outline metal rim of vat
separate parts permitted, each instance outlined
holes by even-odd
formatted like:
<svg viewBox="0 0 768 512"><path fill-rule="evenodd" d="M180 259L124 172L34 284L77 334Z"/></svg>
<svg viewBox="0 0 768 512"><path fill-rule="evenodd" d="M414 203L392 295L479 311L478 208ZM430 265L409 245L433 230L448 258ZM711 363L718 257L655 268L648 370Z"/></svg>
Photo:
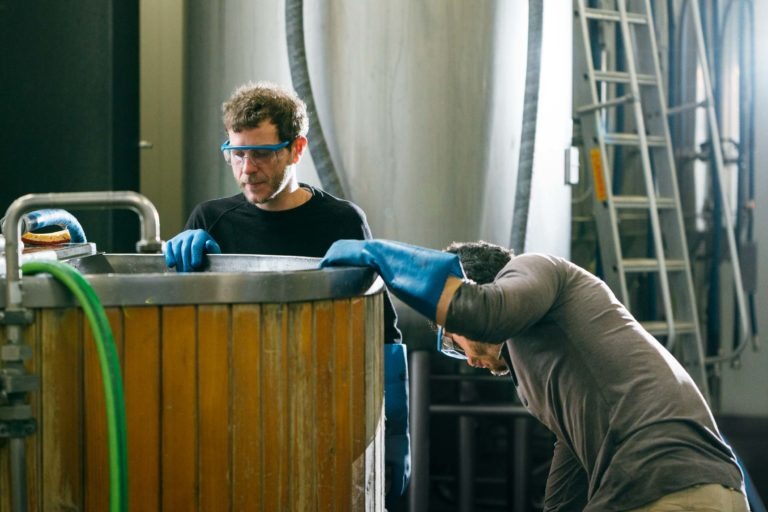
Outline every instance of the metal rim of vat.
<svg viewBox="0 0 768 512"><path fill-rule="evenodd" d="M253 255L209 255L203 272L180 273L166 267L163 255L137 254L96 255L68 261L80 271L92 287L104 306L143 306L248 303L281 303L336 299L375 294L383 290L384 283L372 269L359 267L319 268L320 258ZM76 305L76 301L68 291L50 276L41 275L22 278L23 302L24 307L64 307ZM0 307L4 307L5 298L0 295ZM6 285L4 277L0 281L0 288Z"/></svg>

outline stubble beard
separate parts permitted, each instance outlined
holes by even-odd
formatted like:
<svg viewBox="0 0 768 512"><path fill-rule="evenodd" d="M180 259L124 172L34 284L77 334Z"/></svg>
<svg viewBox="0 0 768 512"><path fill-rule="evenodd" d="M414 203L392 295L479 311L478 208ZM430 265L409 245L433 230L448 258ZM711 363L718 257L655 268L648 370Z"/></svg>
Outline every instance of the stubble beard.
<svg viewBox="0 0 768 512"><path fill-rule="evenodd" d="M251 180L244 182L240 182L240 188L248 202L255 205L262 205L268 203L276 198L286 187L289 180L288 172L284 172L278 176L271 176L265 181L260 182L260 186L267 187L272 190L270 194L261 199L248 190Z"/></svg>

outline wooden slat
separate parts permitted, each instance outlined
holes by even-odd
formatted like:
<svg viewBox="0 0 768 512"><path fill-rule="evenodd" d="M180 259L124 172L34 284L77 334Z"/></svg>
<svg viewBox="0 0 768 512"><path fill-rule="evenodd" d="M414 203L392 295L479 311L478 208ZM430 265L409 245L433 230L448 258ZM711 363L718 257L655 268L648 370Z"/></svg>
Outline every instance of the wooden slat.
<svg viewBox="0 0 768 512"><path fill-rule="evenodd" d="M288 370L286 348L287 342L287 307L280 304L263 304L262 328L261 343L264 350L261 369L263 398L270 397L267 403L262 402L261 420L262 420L264 460L265 465L261 481L264 490L263 501L264 505L263 510L284 510L289 500L288 474L289 468L289 416L288 381L294 379Z"/></svg>
<svg viewBox="0 0 768 512"><path fill-rule="evenodd" d="M312 329L312 321L313 307L311 303L294 303L288 305L288 333L287 344L283 348L286 359L291 357L291 363L296 369L288 374L293 383L288 389L290 405L290 466L288 484L292 490L289 494L290 501L289 510L316 510L317 466L317 456L315 443L316 411L318 405L316 399L315 378L317 361Z"/></svg>
<svg viewBox="0 0 768 512"><path fill-rule="evenodd" d="M334 408L336 419L336 438L337 442L336 461L337 474L336 481L335 510L340 512L350 510L352 489L352 474L350 461L352 460L352 425L353 421L351 391L352 383L351 375L353 370L351 358L353 341L351 334L351 309L349 300L336 300L334 304L334 338L336 346L336 374L334 384Z"/></svg>
<svg viewBox="0 0 768 512"><path fill-rule="evenodd" d="M40 419L40 441L42 448L42 510L83 509L82 487L83 483L82 360L81 311L75 308L48 310L42 317L41 336L42 349L41 372L42 412Z"/></svg>
<svg viewBox="0 0 768 512"><path fill-rule="evenodd" d="M198 341L199 379L198 386L200 425L200 510L216 512L231 509L231 489L229 432L230 410L230 381L229 376L230 338L230 309L226 306L200 306L198 312Z"/></svg>
<svg viewBox="0 0 768 512"><path fill-rule="evenodd" d="M377 432L378 424L382 419L381 414L384 392L383 365L383 332L381 328L383 324L383 294L379 294L365 299L366 311L363 320L365 322L364 333L361 340L365 347L365 363L366 369L365 376L367 380L364 388L366 392L366 428L365 433L366 445L372 441Z"/></svg>
<svg viewBox="0 0 768 512"><path fill-rule="evenodd" d="M261 362L265 349L260 342L261 324L261 307L257 305L232 305L232 442L232 477L233 509L238 511L267 510L263 505L265 490L261 484L263 472L261 452L265 449L261 419L262 413L261 404L266 400L269 407L272 399L266 399L262 389L261 379L262 375Z"/></svg>
<svg viewBox="0 0 768 512"><path fill-rule="evenodd" d="M126 420L128 425L129 509L133 512L158 511L160 504L160 416L161 411L160 362L160 307L127 307L123 309L124 325L124 382L126 405Z"/></svg>
<svg viewBox="0 0 768 512"><path fill-rule="evenodd" d="M198 429L196 400L196 365L197 361L195 328L196 324L196 308L191 306L166 307L162 311L162 340L161 344L162 362L162 427L161 448L162 459L161 478L162 508L167 511L184 510L197 510L198 502L197 496L198 452L197 435Z"/></svg>
<svg viewBox="0 0 768 512"><path fill-rule="evenodd" d="M317 510L334 511L334 493L337 483L337 466L334 454L337 450L337 440L334 428L336 424L334 416L335 406L334 382L337 369L335 345L333 341L334 324L332 303L328 301L322 301L315 304L314 323L314 333L316 348L316 357L317 369L316 374L317 428L315 432L318 459L317 476Z"/></svg>
<svg viewBox="0 0 768 512"><path fill-rule="evenodd" d="M364 510L365 505L366 449L366 424L365 407L366 363L365 316L365 298L356 297L351 300L351 330L350 334L351 354L351 408L354 419L352 434L352 472L353 492L351 497L352 501L352 510Z"/></svg>
<svg viewBox="0 0 768 512"><path fill-rule="evenodd" d="M375 481L370 495L374 510L384 510L385 506L384 499L385 489L384 431L384 336L382 327L384 323L383 304L383 294L381 293L367 299L367 311L365 317L365 341L367 349L366 360L371 362L373 368L366 372L366 378L374 382L366 382L367 398L367 406L370 413L369 420L366 424L366 437L369 450L373 452L373 467L367 468L367 473Z"/></svg>
<svg viewBox="0 0 768 512"><path fill-rule="evenodd" d="M82 329L83 334L84 374L84 429L85 475L84 489L85 499L85 510L94 511L109 510L109 491L110 475L108 441L107 415L102 370L92 327L84 315ZM119 355L122 350L122 319L119 309L109 308L106 312Z"/></svg>
<svg viewBox="0 0 768 512"><path fill-rule="evenodd" d="M107 445L108 441L105 413L105 401L98 355L92 331L88 322L84 317L83 322L84 387L83 391L84 399L84 425L85 479L84 483L85 505L85 510L108 510L109 504L109 469Z"/></svg>

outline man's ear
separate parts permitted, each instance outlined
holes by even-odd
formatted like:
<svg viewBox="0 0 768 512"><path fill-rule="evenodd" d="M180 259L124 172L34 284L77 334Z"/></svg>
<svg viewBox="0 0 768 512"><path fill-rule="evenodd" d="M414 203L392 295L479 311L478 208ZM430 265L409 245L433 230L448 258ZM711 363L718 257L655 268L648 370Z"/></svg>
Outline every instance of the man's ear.
<svg viewBox="0 0 768 512"><path fill-rule="evenodd" d="M308 142L307 138L303 136L299 136L294 140L292 144L291 159L291 164L297 164L300 160L307 146Z"/></svg>

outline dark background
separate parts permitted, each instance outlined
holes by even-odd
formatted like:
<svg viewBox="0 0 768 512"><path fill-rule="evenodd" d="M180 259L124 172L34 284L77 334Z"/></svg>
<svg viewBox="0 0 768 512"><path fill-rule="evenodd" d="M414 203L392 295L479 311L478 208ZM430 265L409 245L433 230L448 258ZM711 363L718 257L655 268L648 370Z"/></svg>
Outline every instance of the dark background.
<svg viewBox="0 0 768 512"><path fill-rule="evenodd" d="M0 216L4 215L12 200L29 193L111 190L139 190L139 38L137 1L97 0L43 0L31 2L0 0L0 153ZM69 209L81 222L89 241L96 242L99 250L114 252L135 252L135 243L139 236L138 216L128 211L89 211Z"/></svg>

